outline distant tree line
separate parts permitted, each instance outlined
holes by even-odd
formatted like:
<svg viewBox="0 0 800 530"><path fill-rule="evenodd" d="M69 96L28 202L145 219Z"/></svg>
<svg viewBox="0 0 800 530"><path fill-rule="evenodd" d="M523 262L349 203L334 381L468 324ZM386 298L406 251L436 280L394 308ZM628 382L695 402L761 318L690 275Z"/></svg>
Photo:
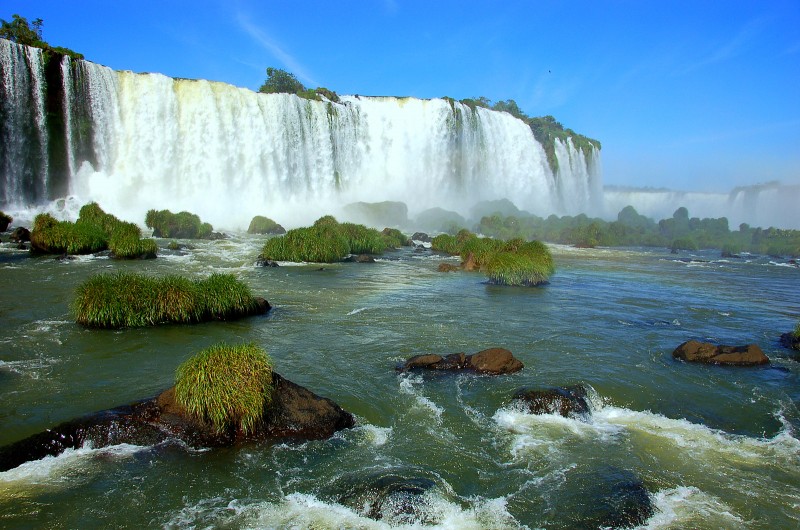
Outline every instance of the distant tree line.
<svg viewBox="0 0 800 530"><path fill-rule="evenodd" d="M43 49L47 54L51 53L70 56L74 59L84 59L83 54L78 53L68 48L62 47L52 46L43 40L43 36L42 29L44 22L41 18L37 18L29 23L27 19L17 14L13 14L11 22L0 18L0 37L19 44Z"/></svg>
<svg viewBox="0 0 800 530"><path fill-rule="evenodd" d="M733 256L741 252L767 255L800 257L800 231L771 228L754 228L745 223L740 224L738 230L729 230L728 218L704 218L690 217L686 207L679 207L671 218L655 221L638 213L632 206L628 206L619 212L616 221L609 222L598 218L590 218L584 214L560 217L552 215L545 219L534 215L504 215L498 214L482 217L477 229L479 233L496 238L507 239L518 237L530 240L541 240L584 247L607 246L637 246L666 247L674 250L720 249L724 255Z"/></svg>

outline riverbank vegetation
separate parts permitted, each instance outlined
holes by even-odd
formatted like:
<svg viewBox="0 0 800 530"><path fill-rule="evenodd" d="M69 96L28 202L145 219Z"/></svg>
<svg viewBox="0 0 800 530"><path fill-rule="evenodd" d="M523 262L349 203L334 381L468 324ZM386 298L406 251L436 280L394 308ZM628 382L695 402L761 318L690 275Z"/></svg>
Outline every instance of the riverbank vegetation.
<svg viewBox="0 0 800 530"><path fill-rule="evenodd" d="M147 227L153 229L153 236L163 238L202 239L209 238L213 232L213 228L211 224L202 222L198 215L185 211L173 213L169 210L159 210L151 209L146 213L145 222Z"/></svg>
<svg viewBox="0 0 800 530"><path fill-rule="evenodd" d="M467 230L461 230L457 235L441 234L432 239L432 249L449 254L462 256L461 267L466 270L478 270L486 274L492 283L515 286L535 286L546 282L556 269L551 254L545 245L538 241L526 241L520 238L505 240L489 238L480 238Z"/></svg>
<svg viewBox="0 0 800 530"><path fill-rule="evenodd" d="M199 421L209 425L218 432L232 428L245 434L252 433L261 420L272 396L272 364L266 352L255 344L229 345L220 343L203 350L180 365L176 373L175 396L177 402L186 409L189 414Z"/></svg>
<svg viewBox="0 0 800 530"><path fill-rule="evenodd" d="M514 238L533 239L582 247L609 246L645 246L670 248L674 250L720 249L725 256L733 257L742 252L767 255L800 257L800 231L771 228L754 228L742 223L737 230L730 230L727 218L706 218L690 217L688 210L683 207L677 209L671 218L655 221L638 213L631 205L620 211L615 221L608 221L583 215L559 217L552 215L546 219L530 214L509 215L495 214L482 217L476 229L483 235L499 238Z"/></svg>
<svg viewBox="0 0 800 530"><path fill-rule="evenodd" d="M208 278L195 280L176 275L170 275L158 278L135 273L117 272L119 273L94 275L78 287L73 309L77 322L87 327L115 329L133 327L142 327L168 323L193 323L212 320L223 320L251 315L261 312L259 302L255 299L246 285L229 274L213 274Z"/></svg>
<svg viewBox="0 0 800 530"><path fill-rule="evenodd" d="M141 239L141 230L133 223L122 221L110 214L105 213L97 203L89 203L81 208L77 222L59 221L47 213L36 215L31 233L31 252L51 254L87 254L110 250L114 257L121 259L154 258L157 253L157 245L153 239Z"/></svg>
<svg viewBox="0 0 800 530"><path fill-rule="evenodd" d="M264 245L260 258L264 260L298 262L333 263L342 260L350 254L381 254L388 249L407 244L409 239L397 230L387 229L382 232L360 224L350 223L340 223L331 215L320 217L311 227L303 227L290 230L283 236L270 239Z"/></svg>

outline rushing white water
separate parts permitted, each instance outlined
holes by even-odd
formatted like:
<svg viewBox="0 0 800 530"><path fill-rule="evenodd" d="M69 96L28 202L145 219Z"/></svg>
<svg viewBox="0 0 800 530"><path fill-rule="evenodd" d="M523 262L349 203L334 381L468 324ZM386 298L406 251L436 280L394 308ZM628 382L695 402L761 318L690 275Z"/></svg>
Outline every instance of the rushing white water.
<svg viewBox="0 0 800 530"><path fill-rule="evenodd" d="M508 114L439 99L345 96L340 103L310 101L288 94L260 94L214 81L173 79L159 74L136 74L65 58L61 64L65 154L63 164L68 175L68 191L83 201L95 200L117 215L139 222L150 207L193 211L213 224L229 228L244 228L254 214L266 214L289 225L311 220L352 201L405 201L414 213L435 205L465 213L476 201L511 198L518 207L543 215L584 212L595 204L599 195L599 154L588 160L569 142L557 142L558 174L551 173L544 151L526 124ZM41 52L2 41L3 95L12 111L3 137L21 137L15 129L28 116L16 118L21 107L43 109L41 98ZM11 151L4 156L5 203L34 206L54 197L45 190L32 196L21 187L31 176L18 170L32 165ZM78 116L85 116L91 127L91 154L79 153L76 132L87 129ZM47 168L33 168L36 177L47 180ZM36 128L46 141L46 127L41 118ZM47 159L46 145L39 158Z"/></svg>

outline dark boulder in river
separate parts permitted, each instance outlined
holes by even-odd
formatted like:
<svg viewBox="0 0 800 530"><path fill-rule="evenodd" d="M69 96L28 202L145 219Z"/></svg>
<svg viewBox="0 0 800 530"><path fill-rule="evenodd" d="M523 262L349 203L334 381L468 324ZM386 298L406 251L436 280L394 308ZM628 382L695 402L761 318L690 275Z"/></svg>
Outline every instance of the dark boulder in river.
<svg viewBox="0 0 800 530"><path fill-rule="evenodd" d="M68 449L77 449L88 443L95 448L118 444L153 445L172 439L181 441L191 447L225 447L244 442L261 441L325 439L333 435L336 431L355 426L354 417L330 399L321 397L273 372L273 397L260 425L251 433L246 435L233 428L220 431L191 417L175 400L175 388L170 388L154 398L115 408L63 423L53 428L0 448L0 472L9 470L29 461L57 455Z"/></svg>
<svg viewBox="0 0 800 530"><path fill-rule="evenodd" d="M13 242L19 243L30 242L30 232L27 228L21 227L17 227L11 232L10 239Z"/></svg>
<svg viewBox="0 0 800 530"><path fill-rule="evenodd" d="M582 417L588 415L590 411L586 388L582 385L544 389L520 389L514 396L514 400L522 403L531 414L556 414L566 417Z"/></svg>
<svg viewBox="0 0 800 530"><path fill-rule="evenodd" d="M418 355L410 358L402 365L398 367L399 372L417 369L448 371L472 371L484 374L497 375L517 372L524 367L523 363L514 357L510 351L502 348L491 348L471 355L467 355L463 353L457 353L444 356L433 354Z"/></svg>
<svg viewBox="0 0 800 530"><path fill-rule="evenodd" d="M705 343L694 340L689 340L676 348L672 354L673 358L691 362L728 365L747 366L769 364L769 359L757 344L738 346L715 345L710 343Z"/></svg>

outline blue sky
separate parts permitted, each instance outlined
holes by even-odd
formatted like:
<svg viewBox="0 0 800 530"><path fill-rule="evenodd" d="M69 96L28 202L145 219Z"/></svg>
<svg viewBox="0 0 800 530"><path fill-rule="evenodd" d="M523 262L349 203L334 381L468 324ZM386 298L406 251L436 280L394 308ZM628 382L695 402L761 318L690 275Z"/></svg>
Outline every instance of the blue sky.
<svg viewBox="0 0 800 530"><path fill-rule="evenodd" d="M0 18L10 20L12 14L44 19L44 39L83 53L87 59L119 69L222 81L257 90L268 66L288 69L309 87L324 86L343 94L468 97L485 96L493 101L514 99L529 116L552 114L567 127L603 142L604 183L704 191L726 191L736 186L777 180L800 185L800 4L797 0L731 1L507 1L499 2L378 0L374 1L302 2L241 0L221 1L74 1L2 0Z"/></svg>

